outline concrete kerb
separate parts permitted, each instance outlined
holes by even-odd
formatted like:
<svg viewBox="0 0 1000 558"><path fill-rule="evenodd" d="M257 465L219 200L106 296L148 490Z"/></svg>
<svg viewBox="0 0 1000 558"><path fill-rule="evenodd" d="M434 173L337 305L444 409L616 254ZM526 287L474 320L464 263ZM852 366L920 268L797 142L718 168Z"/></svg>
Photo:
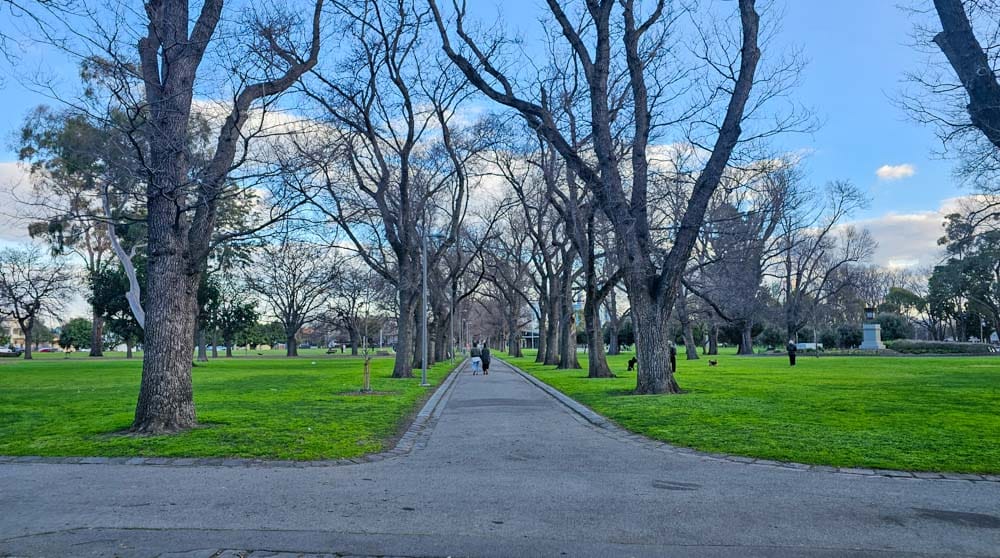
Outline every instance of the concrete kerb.
<svg viewBox="0 0 1000 558"><path fill-rule="evenodd" d="M70 464L184 467L202 467L206 466L230 468L235 467L323 467L352 465L385 460L408 454L415 448L419 449L434 422L438 419L453 385L461 370L467 366L467 360L462 360L437 387L415 416L408 428L396 441L393 447L383 452L365 455L360 457L329 460L299 461L283 460L267 460L255 458L197 458L133 457L129 458L87 457L0 456L0 464L12 463L17 464L37 463L46 464Z"/></svg>
<svg viewBox="0 0 1000 558"><path fill-rule="evenodd" d="M704 459L721 460L753 466L769 467L825 473L832 473L859 476L896 478L903 479L940 480L1000 483L1000 475L984 475L960 473L907 471L863 468L841 468L829 466L767 460L738 455L704 452L690 448L676 446L631 432L619 426L610 420L507 361L502 361L524 379L548 394L588 422L612 437L624 442L639 444L648 449Z"/></svg>

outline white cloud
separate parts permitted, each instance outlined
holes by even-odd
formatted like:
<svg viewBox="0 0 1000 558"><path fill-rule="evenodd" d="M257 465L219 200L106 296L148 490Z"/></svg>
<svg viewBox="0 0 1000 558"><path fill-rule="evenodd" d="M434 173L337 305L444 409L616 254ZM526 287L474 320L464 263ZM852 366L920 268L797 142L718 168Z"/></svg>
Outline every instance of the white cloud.
<svg viewBox="0 0 1000 558"><path fill-rule="evenodd" d="M938 209L908 213L889 212L878 217L856 221L848 224L868 230L877 242L878 246L872 258L873 263L891 268L907 268L918 269L934 265L940 262L944 254L937 242L944 233L943 226L944 216L962 206L966 198L950 198L941 201Z"/></svg>
<svg viewBox="0 0 1000 558"><path fill-rule="evenodd" d="M916 173L916 168L911 164L906 163L898 165L883 165L876 170L876 175L880 180L889 181L893 181L898 180L912 176Z"/></svg>

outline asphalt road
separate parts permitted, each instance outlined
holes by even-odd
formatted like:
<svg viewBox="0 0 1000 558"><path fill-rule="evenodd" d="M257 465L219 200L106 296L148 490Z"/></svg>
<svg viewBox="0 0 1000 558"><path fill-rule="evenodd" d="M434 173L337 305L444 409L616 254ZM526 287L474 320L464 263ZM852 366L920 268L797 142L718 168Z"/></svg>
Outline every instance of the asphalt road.
<svg viewBox="0 0 1000 558"><path fill-rule="evenodd" d="M675 453L609 436L498 362L489 377L462 373L442 398L440 416L412 453L378 462L336 467L186 467L62 464L0 464L0 556L286 556L322 554L373 556L887 556L899 555L1000 556L1000 483L872 477L749 465Z"/></svg>

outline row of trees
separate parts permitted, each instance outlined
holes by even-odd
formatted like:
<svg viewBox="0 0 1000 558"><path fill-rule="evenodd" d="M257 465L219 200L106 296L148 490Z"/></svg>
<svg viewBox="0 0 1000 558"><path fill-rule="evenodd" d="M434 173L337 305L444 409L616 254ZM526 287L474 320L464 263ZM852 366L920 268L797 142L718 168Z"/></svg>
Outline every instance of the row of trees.
<svg viewBox="0 0 1000 558"><path fill-rule="evenodd" d="M736 328L745 352L768 309L781 309L775 322L788 337L874 297L862 280L874 244L868 234L842 225L864 200L851 184L836 181L819 190L806 186L796 162L773 152L771 137L812 127L810 115L788 100L801 64L768 44L775 22L752 0L717 8L657 1L607 0L544 3L544 39L530 45L473 22L464 2L425 0L319 0L226 17L224 1L156 0L140 13L119 5L79 14L72 3L46 2L36 15L49 38L60 20L81 25L54 43L80 57L85 88L68 113L40 112L24 127L22 157L33 168L39 223L34 230L59 251L79 251L89 278L116 273L117 299L104 301L92 284L96 340L104 323L130 319L146 350L133 432L162 434L195 426L190 357L205 331L233 337L257 300L282 322L291 352L296 331L319 314L335 283L341 293L391 292L398 338L395 377L410 377L422 343L433 345L432 358L442 358L469 321L502 336L515 354L526 313L539 323L541 361L576 367L577 295L590 355L590 377L608 376L601 316L607 316L612 340L624 318L631 322L638 362L636 394L677 393L669 355L676 320L692 355L695 323L706 322L713 333ZM945 33L937 40L973 98L972 122L989 137L995 84L954 52L984 52L954 12L966 13L960 1L937 1ZM363 296L359 294L328 316L357 331ZM365 265L344 270L345 252ZM334 29L340 44L320 44ZM426 341L418 323L429 320Z"/></svg>

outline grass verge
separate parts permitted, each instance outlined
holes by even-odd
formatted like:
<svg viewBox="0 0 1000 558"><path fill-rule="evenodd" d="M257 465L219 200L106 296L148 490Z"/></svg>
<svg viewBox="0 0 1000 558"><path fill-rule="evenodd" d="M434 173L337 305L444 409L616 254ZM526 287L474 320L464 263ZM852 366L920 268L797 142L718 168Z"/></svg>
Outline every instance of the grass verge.
<svg viewBox="0 0 1000 558"><path fill-rule="evenodd" d="M373 358L371 383L376 395L356 395L362 383L363 359L311 356L295 359L261 358L218 359L197 365L193 373L195 400L200 428L174 436L138 437L123 434L132 421L141 373L141 360L53 359L0 361L0 455L79 456L234 457L305 460L346 458L386 450L433 388L419 387L420 378L392 379L393 358ZM452 366L447 361L428 369L429 383L438 386Z"/></svg>
<svg viewBox="0 0 1000 558"><path fill-rule="evenodd" d="M683 395L634 396L635 373L625 372L630 354L608 358L617 379L586 379L586 358L581 358L582 370L560 370L534 363L534 354L510 362L627 429L658 440L705 451L832 466L979 473L1000 473L1000 358L982 357L800 357L794 369L781 357L739 357L729 353L714 357L720 365L709 368L707 356L695 361L686 361L681 351L677 376Z"/></svg>

